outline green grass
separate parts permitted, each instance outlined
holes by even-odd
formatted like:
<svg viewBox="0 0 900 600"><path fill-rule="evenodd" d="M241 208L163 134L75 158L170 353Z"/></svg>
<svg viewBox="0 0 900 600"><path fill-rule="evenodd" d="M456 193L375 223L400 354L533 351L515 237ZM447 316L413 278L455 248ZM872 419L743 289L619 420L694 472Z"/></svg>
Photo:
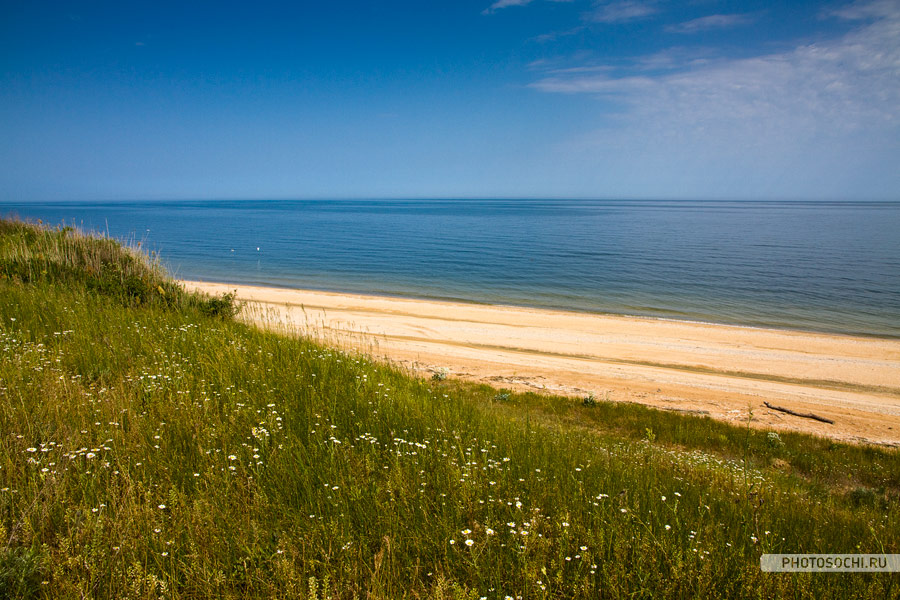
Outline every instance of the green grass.
<svg viewBox="0 0 900 600"><path fill-rule="evenodd" d="M170 309L193 308L211 316L234 317L238 308L232 295L215 298L206 298L186 292L168 275L157 259L151 260L138 249L124 247L116 240L87 235L70 227L51 229L13 220L0 219L0 280L15 283L31 283L50 282L58 286L74 286L103 296L115 298L127 306L163 306Z"/></svg>
<svg viewBox="0 0 900 600"><path fill-rule="evenodd" d="M783 434L779 446L760 431L631 405L509 393L453 381L427 380L301 339L267 333L227 318L234 306L227 297L212 311L208 300L185 294L156 266L108 241L5 222L0 227L0 561L0 597L90 598L570 598L899 597L897 577L887 574L763 574L758 567L762 552L900 552L898 452Z"/></svg>

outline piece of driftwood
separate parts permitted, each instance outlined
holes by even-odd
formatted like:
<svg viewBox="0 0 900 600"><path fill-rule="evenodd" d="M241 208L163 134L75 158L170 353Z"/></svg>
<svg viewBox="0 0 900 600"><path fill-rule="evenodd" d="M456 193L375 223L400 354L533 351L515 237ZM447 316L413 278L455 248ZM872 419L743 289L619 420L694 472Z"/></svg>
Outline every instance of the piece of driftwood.
<svg viewBox="0 0 900 600"><path fill-rule="evenodd" d="M764 405L770 409L798 417L811 419L829 424L834 424L833 420L810 413L799 413L783 407L776 406L764 401Z"/></svg>

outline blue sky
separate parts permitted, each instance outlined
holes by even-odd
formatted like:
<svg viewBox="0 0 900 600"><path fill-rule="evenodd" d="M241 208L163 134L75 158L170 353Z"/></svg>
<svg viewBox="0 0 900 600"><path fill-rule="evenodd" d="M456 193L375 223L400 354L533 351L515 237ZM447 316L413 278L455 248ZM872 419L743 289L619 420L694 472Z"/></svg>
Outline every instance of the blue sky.
<svg viewBox="0 0 900 600"><path fill-rule="evenodd" d="M141 2L0 0L0 200L211 198L480 197L693 198L819 198L900 199L900 0L758 2L715 0L482 0L343 2Z"/></svg>

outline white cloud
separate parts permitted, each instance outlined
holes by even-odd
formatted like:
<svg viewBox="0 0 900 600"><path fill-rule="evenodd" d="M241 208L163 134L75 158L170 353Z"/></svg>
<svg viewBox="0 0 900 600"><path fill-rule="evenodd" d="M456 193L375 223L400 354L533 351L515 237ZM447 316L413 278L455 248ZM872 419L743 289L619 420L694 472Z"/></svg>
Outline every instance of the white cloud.
<svg viewBox="0 0 900 600"><path fill-rule="evenodd" d="M581 25L570 29L562 31L551 32L546 34L542 34L535 37L534 41L541 43L553 42L554 41L581 33L587 28L583 25Z"/></svg>
<svg viewBox="0 0 900 600"><path fill-rule="evenodd" d="M649 2L637 0L619 0L619 1L608 3L596 3L594 9L585 17L589 21L603 23L618 23L631 21L647 17L656 13L657 9L654 2Z"/></svg>
<svg viewBox="0 0 900 600"><path fill-rule="evenodd" d="M522 6L530 4L535 0L497 0L481 13L485 15L491 14L504 8L515 6ZM575 0L549 0L553 2L571 2Z"/></svg>
<svg viewBox="0 0 900 600"><path fill-rule="evenodd" d="M843 19L870 19L840 38L799 46L790 51L742 59L693 60L675 64L659 75L647 75L638 59L624 74L621 68L608 72L549 72L532 87L551 93L592 94L604 99L605 126L568 143L567 151L596 166L597 175L636 168L635 163L651 169L655 181L697 186L746 180L748 186L804 190L836 190L858 184L867 176L880 177L881 189L896 196L900 186L900 83L900 1L857 3L832 14ZM616 113L609 113L609 105L617 106Z"/></svg>
<svg viewBox="0 0 900 600"><path fill-rule="evenodd" d="M886 18L896 17L900 7L900 3L896 0L858 0L838 9L833 9L825 12L825 16L832 16L852 20L858 20L888 17Z"/></svg>
<svg viewBox="0 0 900 600"><path fill-rule="evenodd" d="M488 14L507 7L514 6L521 6L526 5L532 2L534 0L498 0L483 12L484 14Z"/></svg>
<svg viewBox="0 0 900 600"><path fill-rule="evenodd" d="M691 34L714 29L722 29L751 24L755 21L754 17L748 14L714 14L685 22L665 27L667 31L675 33Z"/></svg>

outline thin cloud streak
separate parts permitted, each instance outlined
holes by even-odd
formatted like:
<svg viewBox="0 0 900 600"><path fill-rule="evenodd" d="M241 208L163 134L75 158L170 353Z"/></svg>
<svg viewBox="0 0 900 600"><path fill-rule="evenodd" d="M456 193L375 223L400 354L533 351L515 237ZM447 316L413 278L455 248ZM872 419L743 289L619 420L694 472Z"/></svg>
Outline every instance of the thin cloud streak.
<svg viewBox="0 0 900 600"><path fill-rule="evenodd" d="M483 15L489 15L508 7L517 6L524 6L532 3L535 0L498 0L482 12ZM563 3L571 2L575 0L548 0L552 2Z"/></svg>
<svg viewBox="0 0 900 600"><path fill-rule="evenodd" d="M666 31L673 33L690 34L717 29L723 29L752 24L756 20L752 15L746 14L715 14L668 26L666 27Z"/></svg>
<svg viewBox="0 0 900 600"><path fill-rule="evenodd" d="M586 26L582 25L567 30L547 33L536 36L533 40L539 43L545 43L552 42L581 33L586 30Z"/></svg>
<svg viewBox="0 0 900 600"><path fill-rule="evenodd" d="M900 7L898 0L857 0L842 8L826 10L823 15L852 20L861 20L877 18L889 18L896 17Z"/></svg>
<svg viewBox="0 0 900 600"><path fill-rule="evenodd" d="M482 14L490 14L507 7L516 6L523 6L531 3L534 0L498 0L482 12Z"/></svg>
<svg viewBox="0 0 900 600"><path fill-rule="evenodd" d="M658 12L654 2L646 2L638 0L621 0L610 3L597 3L592 11L586 15L586 20L591 22L612 24L632 21L648 17Z"/></svg>

